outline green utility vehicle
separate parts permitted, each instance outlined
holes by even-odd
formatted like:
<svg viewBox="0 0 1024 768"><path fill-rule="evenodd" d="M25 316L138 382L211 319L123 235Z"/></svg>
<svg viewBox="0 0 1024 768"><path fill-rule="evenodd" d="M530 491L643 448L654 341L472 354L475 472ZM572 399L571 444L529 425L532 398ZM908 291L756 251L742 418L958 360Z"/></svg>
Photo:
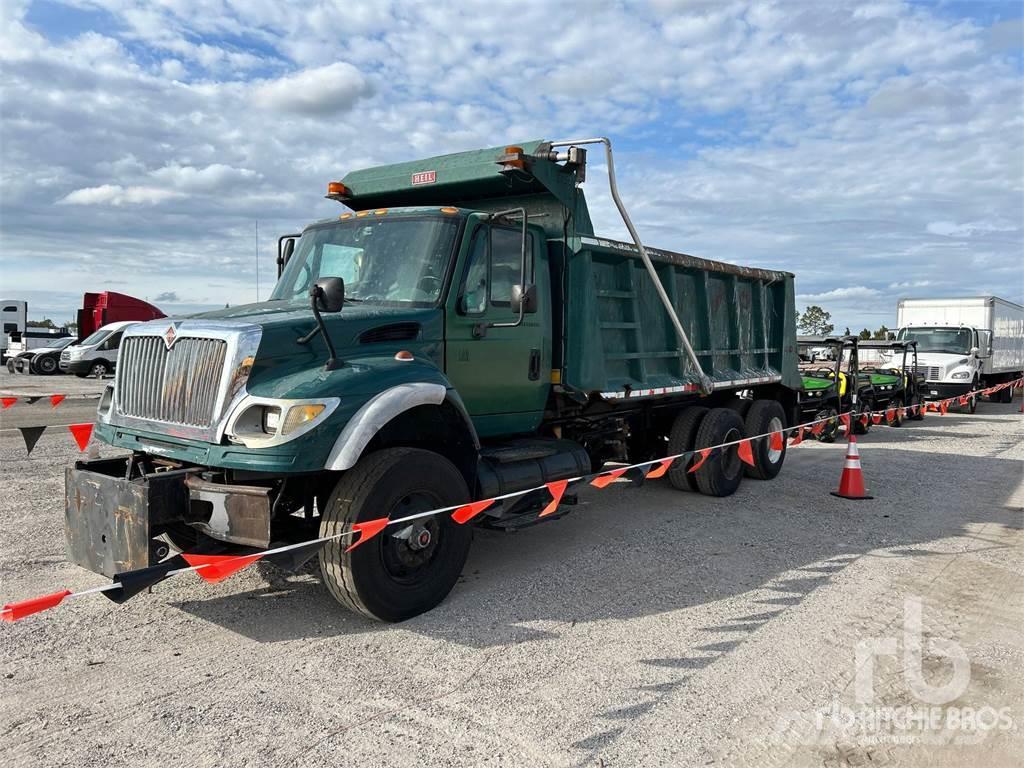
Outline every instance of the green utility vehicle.
<svg viewBox="0 0 1024 768"><path fill-rule="evenodd" d="M819 441L833 443L839 434L839 414L847 412L868 412L873 410L875 399L873 381L859 373L858 356L859 341L857 336L831 337L800 336L797 341L802 361L800 368L802 387L798 394L800 422L828 419L817 434ZM852 421L855 434L866 434L871 426L870 418L866 424L859 420Z"/></svg>
<svg viewBox="0 0 1024 768"><path fill-rule="evenodd" d="M876 410L888 410L922 405L924 401L925 374L923 368L919 368L917 356L917 341L868 340L860 342L860 349L882 350L885 360L880 364L862 365L859 371L869 377L874 391ZM887 415L885 422L891 426L901 426L902 418L897 410L891 417ZM923 412L919 409L906 414L908 418L920 421L923 417Z"/></svg>
<svg viewBox="0 0 1024 768"><path fill-rule="evenodd" d="M279 279L268 302L138 325L125 333L117 375L99 404L96 435L130 454L124 458L80 462L66 473L68 551L75 563L107 575L151 564L166 554L165 538L178 549L261 548L340 534L357 522L441 508L585 475L608 462L641 461L783 429L796 412L800 378L797 366L793 275L644 248L616 190L611 144L603 138L484 149L354 172L328 186L328 194L350 210L279 240ZM407 526L394 526L349 553L344 539L330 542L319 554L322 579L338 601L377 620L402 620L435 606L450 592L465 562L473 531L441 513ZM765 439L754 442L755 466L742 464L734 447L711 457L692 475L680 461L667 474L672 485L718 497L734 493L744 474L770 480L780 471L786 453ZM585 178L587 145L603 145L612 195L633 243L595 236L581 184ZM535 522L550 497L544 492L488 508L477 521L508 529Z"/></svg>

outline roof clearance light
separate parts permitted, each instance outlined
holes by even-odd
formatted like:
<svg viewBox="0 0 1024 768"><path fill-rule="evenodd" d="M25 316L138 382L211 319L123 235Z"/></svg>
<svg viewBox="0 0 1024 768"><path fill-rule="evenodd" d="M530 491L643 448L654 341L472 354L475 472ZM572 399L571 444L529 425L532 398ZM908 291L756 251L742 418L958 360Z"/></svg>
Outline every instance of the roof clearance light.
<svg viewBox="0 0 1024 768"><path fill-rule="evenodd" d="M327 196L330 197L334 196L345 197L350 195L350 190L341 182L333 181L328 184Z"/></svg>
<svg viewBox="0 0 1024 768"><path fill-rule="evenodd" d="M368 216L370 212L368 210L364 210L362 211L358 211L356 214L357 217L364 217Z"/></svg>
<svg viewBox="0 0 1024 768"><path fill-rule="evenodd" d="M502 161L502 164L507 168L517 168L522 169L526 166L521 156L523 153L523 148L519 146L506 146L504 152L506 156L513 155L517 155L520 157L512 158L507 158Z"/></svg>
<svg viewBox="0 0 1024 768"><path fill-rule="evenodd" d="M384 208L380 208L382 209L376 209L374 212L375 215L383 215L387 213L388 209Z"/></svg>
<svg viewBox="0 0 1024 768"><path fill-rule="evenodd" d="M452 207L443 207L439 209L443 214L453 215L458 213L458 208Z"/></svg>
<svg viewBox="0 0 1024 768"><path fill-rule="evenodd" d="M413 354L407 350L401 350L395 354L394 359L397 361L412 361L414 358Z"/></svg>
<svg viewBox="0 0 1024 768"><path fill-rule="evenodd" d="M352 213L345 213L339 216L340 221L341 220L346 220L352 217Z"/></svg>

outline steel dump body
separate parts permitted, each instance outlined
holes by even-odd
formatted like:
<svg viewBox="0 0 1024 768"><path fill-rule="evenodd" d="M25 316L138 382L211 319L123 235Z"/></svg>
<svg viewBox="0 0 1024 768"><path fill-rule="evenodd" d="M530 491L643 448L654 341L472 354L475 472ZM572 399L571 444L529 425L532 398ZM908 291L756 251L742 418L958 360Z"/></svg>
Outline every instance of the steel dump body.
<svg viewBox="0 0 1024 768"><path fill-rule="evenodd" d="M562 345L562 383L565 387L615 398L670 395L698 389L699 379L685 355L680 352L678 339L634 246L611 240L582 236L563 257L560 243L552 244L553 272L565 275L561 291ZM660 279L678 313L705 373L716 389L742 389L748 386L778 383L795 389L800 387L796 344L793 279L790 273L743 267L647 248Z"/></svg>

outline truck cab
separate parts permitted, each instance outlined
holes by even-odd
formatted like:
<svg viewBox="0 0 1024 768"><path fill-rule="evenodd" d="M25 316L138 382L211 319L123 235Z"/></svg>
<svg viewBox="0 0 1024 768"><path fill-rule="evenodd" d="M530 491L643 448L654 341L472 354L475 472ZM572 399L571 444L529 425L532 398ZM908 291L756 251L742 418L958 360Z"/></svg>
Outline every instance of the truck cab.
<svg viewBox="0 0 1024 768"><path fill-rule="evenodd" d="M978 389L984 367L984 360L991 355L990 331L969 326L940 326L920 325L902 327L897 331L896 340L902 342L916 342L918 351L918 371L924 375L925 382L922 390L926 400L943 399L957 397ZM896 363L896 353L885 357L886 363ZM976 397L972 397L969 406L971 413L976 409Z"/></svg>

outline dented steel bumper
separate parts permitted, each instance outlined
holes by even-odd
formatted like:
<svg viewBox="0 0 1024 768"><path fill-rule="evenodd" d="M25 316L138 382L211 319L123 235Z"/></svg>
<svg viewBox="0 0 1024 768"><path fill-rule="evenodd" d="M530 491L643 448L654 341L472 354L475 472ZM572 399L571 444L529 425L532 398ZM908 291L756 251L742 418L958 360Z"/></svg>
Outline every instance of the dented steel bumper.
<svg viewBox="0 0 1024 768"><path fill-rule="evenodd" d="M68 556L75 564L106 576L155 564L159 548L152 541L173 526L187 525L214 539L229 543L265 548L270 542L271 507L268 487L234 485L207 481L202 478L200 468L173 469L131 476L131 457L79 461L65 472L65 530Z"/></svg>

